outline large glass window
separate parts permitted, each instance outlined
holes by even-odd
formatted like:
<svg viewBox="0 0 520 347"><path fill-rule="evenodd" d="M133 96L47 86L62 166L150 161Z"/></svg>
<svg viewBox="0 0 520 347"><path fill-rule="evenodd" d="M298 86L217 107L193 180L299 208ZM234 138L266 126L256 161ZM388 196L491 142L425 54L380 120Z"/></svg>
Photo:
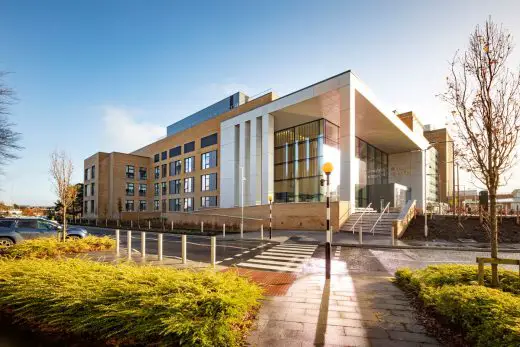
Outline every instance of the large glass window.
<svg viewBox="0 0 520 347"><path fill-rule="evenodd" d="M167 151L163 151L161 154L161 160L166 160L167 158L167 153L168 155Z"/></svg>
<svg viewBox="0 0 520 347"><path fill-rule="evenodd" d="M217 166L217 151L215 150L201 155L201 168L204 169L212 168Z"/></svg>
<svg viewBox="0 0 520 347"><path fill-rule="evenodd" d="M160 190L159 183L154 183L154 196L159 196Z"/></svg>
<svg viewBox="0 0 520 347"><path fill-rule="evenodd" d="M182 152L181 146L176 146L178 147L171 148L169 151L169 157L171 158L176 156L181 155L181 150Z"/></svg>
<svg viewBox="0 0 520 347"><path fill-rule="evenodd" d="M147 185L145 184L139 184L139 196L146 196L147 190Z"/></svg>
<svg viewBox="0 0 520 347"><path fill-rule="evenodd" d="M146 211L147 209L147 204L146 200L140 200L139 203L139 211Z"/></svg>
<svg viewBox="0 0 520 347"><path fill-rule="evenodd" d="M185 144L184 145L184 153L188 153L194 151L195 149L195 142L193 141Z"/></svg>
<svg viewBox="0 0 520 347"><path fill-rule="evenodd" d="M371 187L378 184L388 184L388 155L384 152L362 140L356 137L356 156L359 160L359 182L356 186L356 207L364 207L368 206Z"/></svg>
<svg viewBox="0 0 520 347"><path fill-rule="evenodd" d="M135 169L133 165L126 165L126 177L130 179L134 179L135 173Z"/></svg>
<svg viewBox="0 0 520 347"><path fill-rule="evenodd" d="M170 212L174 212L181 211L181 199L177 198L175 199L169 199L169 210Z"/></svg>
<svg viewBox="0 0 520 347"><path fill-rule="evenodd" d="M147 169L144 167L140 167L139 170L139 179L142 180L146 180L147 178Z"/></svg>
<svg viewBox="0 0 520 347"><path fill-rule="evenodd" d="M155 179L159 179L160 177L160 168L159 166L155 166L154 169L154 177Z"/></svg>
<svg viewBox="0 0 520 347"><path fill-rule="evenodd" d="M188 173L194 171L195 165L195 157L189 157L184 159L185 173Z"/></svg>
<svg viewBox="0 0 520 347"><path fill-rule="evenodd" d="M161 185L161 193L162 195L166 195L167 193L167 184L166 182L162 182Z"/></svg>
<svg viewBox="0 0 520 347"><path fill-rule="evenodd" d="M217 207L217 196L203 196L205 197L201 197L201 207Z"/></svg>
<svg viewBox="0 0 520 347"><path fill-rule="evenodd" d="M167 177L167 164L162 164L161 169L161 175L162 173L161 177L163 178Z"/></svg>
<svg viewBox="0 0 520 347"><path fill-rule="evenodd" d="M184 178L184 192L187 193L193 193L194 191L194 177Z"/></svg>
<svg viewBox="0 0 520 347"><path fill-rule="evenodd" d="M217 144L218 140L218 135L219 134L215 133L202 138L201 139L201 148Z"/></svg>
<svg viewBox="0 0 520 347"><path fill-rule="evenodd" d="M213 191L217 189L217 176L216 172L211 174L203 175L201 177L201 191Z"/></svg>
<svg viewBox="0 0 520 347"><path fill-rule="evenodd" d="M181 180L179 179L175 180L173 180L169 181L169 194L180 194L181 186Z"/></svg>
<svg viewBox="0 0 520 347"><path fill-rule="evenodd" d="M275 132L274 167L274 186L276 202L290 202L321 201L322 197L320 185L321 173L320 169L323 163L323 152L324 144L338 148L339 128L325 119L321 119L294 127Z"/></svg>
<svg viewBox="0 0 520 347"><path fill-rule="evenodd" d="M185 198L184 201L184 211L188 212L189 211L193 211L194 209L194 198Z"/></svg>
<svg viewBox="0 0 520 347"><path fill-rule="evenodd" d="M159 211L160 209L160 205L159 200L154 200L154 211Z"/></svg>
<svg viewBox="0 0 520 347"><path fill-rule="evenodd" d="M134 211L134 201L132 200L126 200L125 206L125 210L128 211Z"/></svg>
<svg viewBox="0 0 520 347"><path fill-rule="evenodd" d="M134 196L134 184L132 183L126 183L126 195L129 196Z"/></svg>

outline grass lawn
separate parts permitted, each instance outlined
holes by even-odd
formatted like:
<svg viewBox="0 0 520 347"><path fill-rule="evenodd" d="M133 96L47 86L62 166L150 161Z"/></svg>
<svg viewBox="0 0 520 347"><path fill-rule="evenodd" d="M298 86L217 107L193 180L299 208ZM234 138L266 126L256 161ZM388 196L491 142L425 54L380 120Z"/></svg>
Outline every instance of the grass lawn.
<svg viewBox="0 0 520 347"><path fill-rule="evenodd" d="M21 258L53 258L68 254L83 253L94 251L110 250L115 248L115 241L107 237L87 236L86 238L80 239L69 239L64 242L56 240L56 237L50 237L27 240L10 247L0 247L0 258L20 259Z"/></svg>
<svg viewBox="0 0 520 347"><path fill-rule="evenodd" d="M438 265L419 270L399 269L396 273L396 282L400 287L413 293L423 304L425 308L430 309L444 321L462 331L466 340L472 345L481 346L520 347L520 279L517 272L503 270L499 272L501 287L496 289L478 285L477 280L477 266L465 265ZM491 270L487 267L485 275L485 284L489 285L491 277Z"/></svg>
<svg viewBox="0 0 520 347"><path fill-rule="evenodd" d="M261 300L261 288L233 273L197 272L186 270L174 270L162 267L136 266L129 264L115 265L80 259L2 259L0 263L0 312L9 314L19 324L30 325L39 329L69 336L78 336L87 341L104 341L115 345L124 344L207 346L237 346L244 343L244 338Z"/></svg>

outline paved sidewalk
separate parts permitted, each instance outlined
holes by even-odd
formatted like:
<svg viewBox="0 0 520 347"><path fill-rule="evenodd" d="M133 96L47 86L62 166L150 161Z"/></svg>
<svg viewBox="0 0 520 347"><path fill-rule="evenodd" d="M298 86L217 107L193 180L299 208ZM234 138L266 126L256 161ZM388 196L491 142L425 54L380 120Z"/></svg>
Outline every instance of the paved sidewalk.
<svg viewBox="0 0 520 347"><path fill-rule="evenodd" d="M251 346L372 346L398 347L415 346L440 346L435 338L428 336L422 326L418 324L409 302L401 290L392 283L389 277L379 274L369 274L353 275L346 273L342 274L333 274L331 280L326 281L323 274L309 274L297 279L284 296L271 296L266 298L259 313L256 328L249 337L248 341Z"/></svg>

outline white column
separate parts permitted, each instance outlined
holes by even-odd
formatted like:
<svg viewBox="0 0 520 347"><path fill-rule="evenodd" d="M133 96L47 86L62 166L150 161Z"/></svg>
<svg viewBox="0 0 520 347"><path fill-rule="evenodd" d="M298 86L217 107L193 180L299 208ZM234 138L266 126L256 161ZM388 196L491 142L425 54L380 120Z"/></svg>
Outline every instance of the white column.
<svg viewBox="0 0 520 347"><path fill-rule="evenodd" d="M245 202L245 189L242 191L243 187L245 188L245 184L246 183L242 184L242 176L245 171L246 143L246 129L245 122L240 124L239 133L239 153L238 172L238 176L236 181L237 187L239 191L237 205L242 206L243 201ZM244 166L244 170L240 169ZM242 202L242 195L244 199Z"/></svg>
<svg viewBox="0 0 520 347"><path fill-rule="evenodd" d="M262 204L268 204L268 196L274 194L274 118L271 114L262 115Z"/></svg>
<svg viewBox="0 0 520 347"><path fill-rule="evenodd" d="M233 207L235 200L235 189L237 189L234 179L235 172L234 168L238 165L235 161L235 129L234 124L221 129L219 161L220 173L219 181L220 187L220 201L219 203L220 207L226 208ZM237 136L236 140L238 140Z"/></svg>
<svg viewBox="0 0 520 347"><path fill-rule="evenodd" d="M257 126L256 117L250 121L250 130L249 153L249 164L247 181L245 182L248 187L248 194L247 205L256 205L257 181L258 172L257 171Z"/></svg>
<svg viewBox="0 0 520 347"><path fill-rule="evenodd" d="M344 201L349 201L355 207L355 185L358 181L358 169L356 164L355 151L355 129L356 125L355 116L355 89L350 82L346 87L339 88L340 96L340 159L341 163L340 182L340 199Z"/></svg>

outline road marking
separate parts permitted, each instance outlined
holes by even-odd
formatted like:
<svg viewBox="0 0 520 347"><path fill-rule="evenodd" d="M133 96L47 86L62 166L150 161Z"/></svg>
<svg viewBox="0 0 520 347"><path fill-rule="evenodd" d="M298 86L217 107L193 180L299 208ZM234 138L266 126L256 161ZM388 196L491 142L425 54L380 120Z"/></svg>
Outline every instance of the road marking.
<svg viewBox="0 0 520 347"><path fill-rule="evenodd" d="M252 258L237 264L237 266L242 267L270 270L282 272L301 272L305 262L309 260L317 247L318 246L291 244L281 244L273 247Z"/></svg>

